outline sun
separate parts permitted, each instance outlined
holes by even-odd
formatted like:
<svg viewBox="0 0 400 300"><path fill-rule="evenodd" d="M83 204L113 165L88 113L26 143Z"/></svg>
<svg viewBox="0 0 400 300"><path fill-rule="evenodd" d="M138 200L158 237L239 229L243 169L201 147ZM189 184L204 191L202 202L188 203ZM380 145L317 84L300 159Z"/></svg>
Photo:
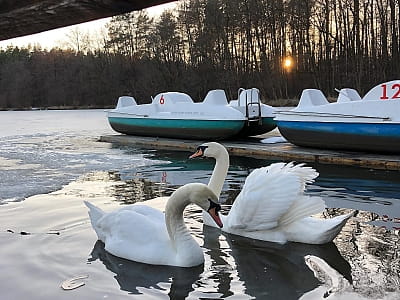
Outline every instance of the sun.
<svg viewBox="0 0 400 300"><path fill-rule="evenodd" d="M288 70L286 71L290 71L290 70L293 66L293 59L290 57L286 57L285 59L284 57L283 64L284 69Z"/></svg>

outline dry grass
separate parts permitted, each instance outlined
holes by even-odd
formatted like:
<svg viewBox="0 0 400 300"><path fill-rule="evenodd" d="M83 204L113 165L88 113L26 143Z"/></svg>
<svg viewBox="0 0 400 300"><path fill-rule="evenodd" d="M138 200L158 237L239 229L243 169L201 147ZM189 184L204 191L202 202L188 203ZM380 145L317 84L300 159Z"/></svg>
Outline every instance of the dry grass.
<svg viewBox="0 0 400 300"><path fill-rule="evenodd" d="M265 100L264 103L274 107L294 107L298 105L299 99L268 99L270 100Z"/></svg>

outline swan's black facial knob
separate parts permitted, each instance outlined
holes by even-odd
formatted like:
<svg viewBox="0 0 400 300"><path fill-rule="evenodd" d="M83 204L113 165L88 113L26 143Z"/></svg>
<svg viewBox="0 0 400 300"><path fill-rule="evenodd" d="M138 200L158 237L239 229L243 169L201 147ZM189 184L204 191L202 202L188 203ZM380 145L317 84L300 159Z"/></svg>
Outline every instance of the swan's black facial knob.
<svg viewBox="0 0 400 300"><path fill-rule="evenodd" d="M210 206L207 212L208 212L218 226L221 228L223 227L223 224L219 216L218 211L222 210L221 209L221 206L213 201L209 199L210 205Z"/></svg>
<svg viewBox="0 0 400 300"><path fill-rule="evenodd" d="M215 208L215 211L218 212L222 209L221 208L220 204L216 203L210 199L208 199L210 203L210 205L209 210L213 208Z"/></svg>

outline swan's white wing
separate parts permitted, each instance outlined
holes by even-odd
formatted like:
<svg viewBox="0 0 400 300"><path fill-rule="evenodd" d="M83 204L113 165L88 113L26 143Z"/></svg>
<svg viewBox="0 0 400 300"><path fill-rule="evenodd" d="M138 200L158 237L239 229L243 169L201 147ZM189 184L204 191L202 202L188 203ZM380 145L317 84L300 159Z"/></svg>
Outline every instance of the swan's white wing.
<svg viewBox="0 0 400 300"><path fill-rule="evenodd" d="M229 225L233 228L240 228L246 230L267 230L277 227L280 219L287 211L295 201L299 194L299 190L301 187L301 181L294 175L287 172L283 172L277 168L272 169L265 167L254 170L247 178L241 192L236 199L229 213Z"/></svg>
<svg viewBox="0 0 400 300"><path fill-rule="evenodd" d="M283 226L309 216L315 214L322 212L326 207L325 203L321 197L313 196L307 196L303 194L305 190L307 184L313 183L315 179L320 175L314 168L304 166L304 164L300 164L296 165L291 161L282 167L282 172L286 172L294 175L300 180L301 186L299 191L299 195L288 211L284 214L280 220L280 225ZM274 164L270 165L273 167Z"/></svg>
<svg viewBox="0 0 400 300"><path fill-rule="evenodd" d="M165 254L172 251L172 245L169 238L165 224L163 213L150 207L141 205L130 205L114 212L105 215L97 224L102 230L105 236L105 249L114 255L136 261L154 264L160 264L164 263L163 258ZM159 255L161 250L164 255Z"/></svg>
<svg viewBox="0 0 400 300"><path fill-rule="evenodd" d="M146 200L146 205L136 203L136 204L126 206L122 207L119 211L130 211L134 213L136 213L148 218L148 221L155 222L160 222L164 224L165 224L165 214L160 210L156 208L147 205L147 201ZM149 200L149 202L151 201L153 200Z"/></svg>
<svg viewBox="0 0 400 300"><path fill-rule="evenodd" d="M281 217L279 222L280 226L285 226L299 220L324 211L326 207L324 200L321 197L315 196L299 195L296 200L283 216Z"/></svg>
<svg viewBox="0 0 400 300"><path fill-rule="evenodd" d="M113 239L118 240L139 242L140 241L147 242L152 239L157 238L163 238L166 231L164 216L164 214L158 210L144 205L129 205L113 212L106 214L103 218L99 220L98 225L107 235L107 239Z"/></svg>
<svg viewBox="0 0 400 300"><path fill-rule="evenodd" d="M324 201L319 197L304 196L303 192L306 184L313 181L318 174L314 169L300 166L296 166L292 163L287 164L283 163L276 163L267 167L256 169L248 176L241 192L236 199L229 214L229 226L235 229L241 229L249 231L264 230L269 230L289 223L322 211L325 207Z"/></svg>
<svg viewBox="0 0 400 300"><path fill-rule="evenodd" d="M168 196L160 196L162 197L158 197L148 200L145 201L144 204L157 209L163 212L165 211L165 209L167 202L170 197Z"/></svg>
<svg viewBox="0 0 400 300"><path fill-rule="evenodd" d="M304 166L304 164L298 164L296 165L292 162L288 163L274 163L267 167L271 172L279 172L290 173L296 176L297 176L301 183L301 190L298 192L304 191L307 184L313 183L315 179L319 176L319 173L314 169L312 167Z"/></svg>

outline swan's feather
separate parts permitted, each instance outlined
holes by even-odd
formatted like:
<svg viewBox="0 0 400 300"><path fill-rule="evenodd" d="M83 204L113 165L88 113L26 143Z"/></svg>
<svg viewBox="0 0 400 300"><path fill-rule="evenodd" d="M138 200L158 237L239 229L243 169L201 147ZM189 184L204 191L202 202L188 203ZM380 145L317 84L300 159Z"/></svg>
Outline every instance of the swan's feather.
<svg viewBox="0 0 400 300"><path fill-rule="evenodd" d="M99 239L105 243L105 250L114 255L136 261L146 262L146 257L157 257L159 253L151 253L151 251L159 251L159 245L163 245L163 251L171 251L171 249L165 249L165 245L170 244L169 239L164 220L164 213L151 207L144 205L133 205L125 206L113 212L106 213L91 203L84 201L89 209L89 214L92 225ZM160 260L158 264L166 263Z"/></svg>
<svg viewBox="0 0 400 300"><path fill-rule="evenodd" d="M306 166L303 164L299 164L295 165L293 164L295 163L291 162L282 166L283 171L293 174L297 176L301 182L301 191L304 191L307 184L312 184L315 180L319 175L319 174L316 170L311 167ZM271 166L275 165L276 164L272 164Z"/></svg>
<svg viewBox="0 0 400 300"><path fill-rule="evenodd" d="M105 212L96 206L91 203L87 201L84 201L84 204L89 208L89 212L88 213L90 217L92 223L97 223L97 222L105 213Z"/></svg>
<svg viewBox="0 0 400 300"><path fill-rule="evenodd" d="M162 246L164 254L167 252L171 253L175 250L166 246L171 245L164 221L164 214L157 210L147 206L139 205L132 205L108 214L97 223L107 237L105 241L105 249L112 254L121 257L140 262L156 264L164 264L167 262L163 260L164 255L159 255L160 246Z"/></svg>
<svg viewBox="0 0 400 300"><path fill-rule="evenodd" d="M229 225L236 229L240 228L251 231L260 230L267 230L272 229L278 226L281 217L286 214L289 209L299 196L299 191L302 187L302 184L298 177L288 172L282 172L282 168L276 165L271 168L267 167L256 169L248 176L241 192L236 199L229 214Z"/></svg>
<svg viewBox="0 0 400 300"><path fill-rule="evenodd" d="M314 214L320 213L324 211L326 207L324 200L320 197L316 196L299 195L296 200L292 204L285 214L280 218L279 223L280 226L285 226L291 223Z"/></svg>
<svg viewBox="0 0 400 300"><path fill-rule="evenodd" d="M99 239L102 240L104 237L103 233L100 231L97 225L98 221L104 216L105 212L96 206L91 203L87 201L84 201L84 204L89 208L89 212L88 212L91 222L92 226L94 229Z"/></svg>

